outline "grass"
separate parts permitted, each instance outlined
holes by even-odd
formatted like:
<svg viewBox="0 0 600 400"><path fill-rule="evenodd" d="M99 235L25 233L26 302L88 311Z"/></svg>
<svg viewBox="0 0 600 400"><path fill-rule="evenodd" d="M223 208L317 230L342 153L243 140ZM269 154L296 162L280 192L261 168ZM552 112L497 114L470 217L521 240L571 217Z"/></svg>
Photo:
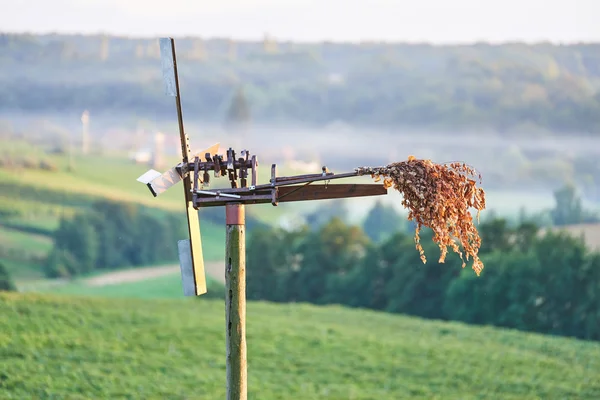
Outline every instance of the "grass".
<svg viewBox="0 0 600 400"><path fill-rule="evenodd" d="M91 155L86 158L75 156L75 172L68 172L66 156L45 155L38 149L33 148L35 155L52 163L57 167L56 171L29 169L12 169L0 168L0 222L0 245L4 254L0 254L0 261L8 265L13 278L17 280L36 279L41 277L41 273L33 273L36 268L40 270L40 264L35 268L28 268L35 263L31 260L43 258L51 248L52 244L49 234L57 228L60 216L64 214L69 215L99 199L109 199L140 204L152 207L156 210L183 212L181 187L176 188L157 198L153 198L145 186L136 181L137 177L147 170L147 166L134 164L122 155ZM202 224L205 260L218 260L224 258L224 227L206 220ZM19 142L11 143L4 141L0 143L3 152L18 151Z"/></svg>
<svg viewBox="0 0 600 400"><path fill-rule="evenodd" d="M93 198L105 198L118 201L131 202L170 211L183 211L180 185L153 199L147 188L135 180L150 168L145 165L136 165L123 154L90 155L85 157L78 155L74 156L75 171L71 172L67 170L67 157L63 155L45 155L38 149L39 156L51 162L57 167L57 171L49 171L29 169L18 171L0 168L0 184L36 187L54 192L68 192L73 198L77 197L79 202L86 202ZM296 213L305 208L307 204L297 203L276 207L265 205L248 207L247 214L265 223L271 224L276 222L283 214ZM261 163L258 168L258 184L269 183L271 163ZM307 173L297 171L286 165L279 165L277 174L281 176ZM213 179L210 187L227 187L229 181L225 178ZM165 170L181 161L175 157L168 157ZM347 183L355 182L370 183L365 177L343 180ZM27 199L42 207L39 198ZM0 141L0 147L10 148L10 143ZM0 212L3 204L0 196ZM45 204L43 207L52 207L52 204ZM313 172L320 173L320 169ZM21 147L27 147L26 143Z"/></svg>
<svg viewBox="0 0 600 400"><path fill-rule="evenodd" d="M484 327L471 327L456 323L445 323L334 306L278 305L250 302L247 311L249 399L386 399L409 398L438 399L565 399L600 399L600 344ZM0 293L0 398L121 399L220 399L225 397L224 305L222 300L196 299L173 300L109 299Z"/></svg>
<svg viewBox="0 0 600 400"><path fill-rule="evenodd" d="M145 279L140 281L100 286L90 286L81 280L77 280L64 285L52 286L45 287L43 291L59 294L98 297L121 298L158 299L180 299L184 298L181 281L181 275L177 273L149 279ZM202 297L224 297L224 286L220 283L207 276L208 293Z"/></svg>
<svg viewBox="0 0 600 400"><path fill-rule="evenodd" d="M56 192L67 192L71 194L84 195L95 198L104 198L119 201L130 202L173 211L178 211L182 209L181 198L181 191L172 190L156 199L152 197L147 188L135 180L148 169L144 166L132 164L127 158L111 156L90 156L85 158L77 156L75 163L76 167L74 172L68 172L61 162L57 162L59 167L58 171L27 170L17 176L10 170L0 169L0 181L14 183L23 186L35 185L39 188L49 189Z"/></svg>
<svg viewBox="0 0 600 400"><path fill-rule="evenodd" d="M0 241L2 249L11 250L17 250L21 251L25 249L28 255L35 256L44 256L52 247L52 239L44 235L40 235L28 233L13 229L8 229L0 226Z"/></svg>
<svg viewBox="0 0 600 400"><path fill-rule="evenodd" d="M37 282L32 281L43 281L44 275L39 261L33 260L42 260L52 247L52 239L46 236L33 234L0 227L0 247L8 254L0 255L0 262L4 264L12 277L19 286ZM225 227L205 221L201 224L203 255L205 261L216 261L223 260L225 255ZM176 265L180 262L173 258L172 264ZM170 261L166 260L160 263L162 265ZM97 271L102 274L108 271ZM172 246L178 246L175 241Z"/></svg>
<svg viewBox="0 0 600 400"><path fill-rule="evenodd" d="M59 168L55 171L49 171L33 169L22 170L18 173L12 170L0 168L0 182L9 182L24 186L32 185L43 188L61 192L68 191L69 193L136 203L172 211L179 211L183 209L181 197L181 185L177 185L178 189L174 188L156 198L152 197L146 186L135 180L150 168L145 165L137 165L121 154L108 154L104 155L75 156L75 170L71 172L67 171L66 157L62 156L46 156ZM270 176L270 165L259 165L258 174L258 184L268 183ZM221 178L211 183L211 187L227 187L227 178ZM181 161L171 157L167 162L165 170ZM286 170L279 173L292 174L293 170Z"/></svg>
<svg viewBox="0 0 600 400"><path fill-rule="evenodd" d="M0 253L0 261L7 266L12 277L20 285L43 278L41 261L52 247L51 232L57 228L61 215L70 215L89 206L95 200L108 199L139 204L152 207L156 212L167 211L183 212L181 184L156 198L152 197L147 188L135 180L149 167L134 164L122 154L91 155L84 158L78 154L74 158L75 171L69 172L67 168L67 157L46 154L34 145L30 156L44 160L56 166L56 171L33 169L14 169L0 168ZM205 219L201 222L204 258L208 261L224 259L224 225ZM255 209L248 207L247 214L267 223L276 223L281 214L292 212L294 208L287 206L283 209L268 205ZM1 154L17 154L32 146L22 141L0 141ZM270 165L259 165L259 183L266 183L270 178ZM175 158L169 158L167 165L174 165L179 161ZM225 178L214 182L221 186L228 184ZM287 167L279 171L284 174L294 174Z"/></svg>
<svg viewBox="0 0 600 400"><path fill-rule="evenodd" d="M39 262L47 253L52 248L52 240L47 236L23 232L18 230L6 228L0 225L0 261L7 269L12 278L16 280L21 279L39 279L43 277Z"/></svg>
<svg viewBox="0 0 600 400"><path fill-rule="evenodd" d="M20 260L12 258L0 257L0 261L6 268L18 287L20 281L28 281L46 280L39 262L35 261Z"/></svg>

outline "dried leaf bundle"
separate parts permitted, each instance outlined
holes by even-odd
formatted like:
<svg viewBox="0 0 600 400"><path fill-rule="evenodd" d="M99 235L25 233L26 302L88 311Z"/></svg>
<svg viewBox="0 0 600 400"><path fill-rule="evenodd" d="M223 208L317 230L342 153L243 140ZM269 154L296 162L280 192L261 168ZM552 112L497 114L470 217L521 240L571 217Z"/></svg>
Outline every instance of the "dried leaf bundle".
<svg viewBox="0 0 600 400"><path fill-rule="evenodd" d="M463 163L437 164L429 160L420 160L410 156L407 161L399 162L382 167L363 167L355 169L359 175L370 175L378 182L382 179L385 188L393 187L403 195L402 205L409 210L408 219L416 222L415 241L422 262L426 262L424 251L420 243L419 232L423 226L431 228L434 234L433 241L437 243L440 249L439 263L444 263L449 247L461 257L463 269L466 265L463 250L467 261L472 257L473 261L472 269L479 275L484 266L478 256L481 241L469 208L477 209L477 220L481 210L485 209L485 191L476 185L477 178L481 181L481 176L471 167ZM457 242L462 246L462 252Z"/></svg>

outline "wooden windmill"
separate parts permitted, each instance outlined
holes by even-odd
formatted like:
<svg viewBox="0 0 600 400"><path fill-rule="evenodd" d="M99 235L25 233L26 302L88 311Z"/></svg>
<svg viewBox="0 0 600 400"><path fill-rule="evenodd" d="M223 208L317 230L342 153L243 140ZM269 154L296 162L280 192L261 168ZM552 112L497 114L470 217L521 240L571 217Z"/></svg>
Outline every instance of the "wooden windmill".
<svg viewBox="0 0 600 400"><path fill-rule="evenodd" d="M247 399L245 314L246 310L245 247L245 204L271 203L274 207L283 202L304 201L382 195L388 192L381 184L328 184L332 180L363 175L358 171L336 174L323 167L321 171L313 174L281 177L277 175L276 165L272 163L269 183L257 185L258 158L245 149L238 153L229 147L224 155L218 155L219 143L196 154L191 153L188 136L184 131L174 39L170 38L159 39L166 94L175 98L181 145L182 161L163 174L152 169L139 177L138 181L145 183L155 197L183 180L184 201L188 225L189 239L178 241L184 295L201 295L207 292L198 211L201 207L226 206L226 259L225 271L226 285L227 399ZM214 178L227 177L231 187L223 189L209 189L211 174Z"/></svg>

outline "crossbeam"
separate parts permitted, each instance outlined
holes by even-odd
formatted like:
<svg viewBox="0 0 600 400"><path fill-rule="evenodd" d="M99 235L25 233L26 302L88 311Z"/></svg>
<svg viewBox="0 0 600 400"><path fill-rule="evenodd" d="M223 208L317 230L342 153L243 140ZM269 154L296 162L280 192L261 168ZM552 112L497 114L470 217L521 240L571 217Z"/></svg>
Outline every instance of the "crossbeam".
<svg viewBox="0 0 600 400"><path fill-rule="evenodd" d="M260 204L271 203L274 205L284 202L289 202L334 199L383 195L387 194L387 190L382 185L372 184L326 184L306 185L288 185L281 187L272 187L253 190L242 190L248 188L241 188L238 190L228 189L209 191L198 191L196 194L195 207L198 208L220 206L237 203L242 204Z"/></svg>

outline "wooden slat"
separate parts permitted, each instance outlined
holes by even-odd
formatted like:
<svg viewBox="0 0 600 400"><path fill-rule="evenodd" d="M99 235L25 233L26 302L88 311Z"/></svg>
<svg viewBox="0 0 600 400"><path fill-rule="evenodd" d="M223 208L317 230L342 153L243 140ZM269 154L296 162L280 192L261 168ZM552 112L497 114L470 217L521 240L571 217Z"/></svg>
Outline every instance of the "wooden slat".
<svg viewBox="0 0 600 400"><path fill-rule="evenodd" d="M234 203L251 204L257 204L270 203L272 198L272 197L269 191L267 195L263 194L251 196L244 196L240 199L229 198L221 197L200 197L196 200L196 204L198 208L212 207L217 206L222 206L228 204Z"/></svg>
<svg viewBox="0 0 600 400"><path fill-rule="evenodd" d="M271 192L277 190L276 198L277 202L288 202L314 200L346 198L383 195L387 194L387 190L382 185L376 184L312 184L310 185L293 185L261 190L250 192L245 188L240 188L232 190L227 190L227 193L234 193L240 195L240 199L199 195L196 200L196 206L200 208L216 206L221 206L230 203L257 204L272 202Z"/></svg>
<svg viewBox="0 0 600 400"><path fill-rule="evenodd" d="M326 185L320 184L318 185L286 186L277 188L279 191L278 202L285 202L330 199L384 195L387 194L387 190L382 185L376 184L334 184Z"/></svg>

